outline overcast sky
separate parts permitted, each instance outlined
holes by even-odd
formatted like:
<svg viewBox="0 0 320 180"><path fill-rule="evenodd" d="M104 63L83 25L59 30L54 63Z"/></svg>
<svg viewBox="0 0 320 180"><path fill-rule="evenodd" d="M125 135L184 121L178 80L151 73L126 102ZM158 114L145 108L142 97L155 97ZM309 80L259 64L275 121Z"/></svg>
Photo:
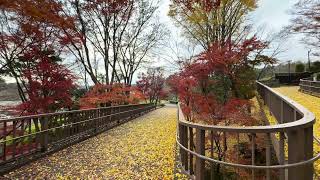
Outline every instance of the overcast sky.
<svg viewBox="0 0 320 180"><path fill-rule="evenodd" d="M292 10L294 4L298 2L297 0L260 0L258 5L258 9L254 12L251 15L252 20L255 25L266 25L270 31L274 31L276 32L281 31L282 28L290 24L292 16L289 11ZM308 48L304 46L301 42L301 36L297 35L289 39L286 45L287 47L287 51L278 57L280 61L292 60L296 61L297 60L307 60L307 54Z"/></svg>
<svg viewBox="0 0 320 180"><path fill-rule="evenodd" d="M277 32L281 31L283 27L289 25L292 15L290 15L289 11L298 0L258 0L258 8L254 12L250 13L249 19L252 24L257 27L262 26L266 26L266 31L271 32ZM296 36L287 40L286 47L287 51L279 55L278 57L280 61L295 60L293 61L302 60L306 60L308 48L306 47L300 42L301 36ZM178 30L173 24L169 17L167 15L169 8L170 0L162 0L160 8L160 15L161 21L165 23L173 33L176 33Z"/></svg>
<svg viewBox="0 0 320 180"><path fill-rule="evenodd" d="M289 11L298 0L259 0L258 7L254 12L250 13L249 17L250 23L254 25L255 27L264 26L266 27L266 31L275 33L280 31L282 28L290 23L290 18L292 17L289 12ZM296 36L287 40L285 46L287 50L283 53L276 57L282 62L289 60L297 61L298 60L306 61L308 48L306 47L300 42L301 36ZM170 18L167 16L169 9L170 0L161 0L160 4L159 13L160 21L166 25L168 29L172 34L169 41L173 41L175 39L183 39L180 35L180 29L175 26ZM163 57L159 56L154 59L153 66L162 66L166 68L166 76L174 71L170 69L170 64ZM144 71L147 68L142 68L136 74L133 80L134 84L137 79L138 74ZM10 77L9 82L14 81ZM166 53L169 54L170 52Z"/></svg>

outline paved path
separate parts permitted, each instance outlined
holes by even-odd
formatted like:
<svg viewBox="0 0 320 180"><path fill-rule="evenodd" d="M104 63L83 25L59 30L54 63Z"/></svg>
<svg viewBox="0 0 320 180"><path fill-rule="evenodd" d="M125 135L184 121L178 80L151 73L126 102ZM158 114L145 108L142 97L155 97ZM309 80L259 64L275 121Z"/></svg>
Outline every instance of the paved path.
<svg viewBox="0 0 320 180"><path fill-rule="evenodd" d="M318 138L320 138L320 98L307 94L300 92L298 86L282 86L284 87L274 88L274 89L284 95L292 99L302 105L315 114L316 118L316 122L314 126L314 135ZM317 177L320 177L320 160L316 161L314 165L315 169L315 174L316 172ZM320 147L316 142L314 145L314 150L315 154L320 152Z"/></svg>
<svg viewBox="0 0 320 180"><path fill-rule="evenodd" d="M320 138L320 98L307 94L303 93L299 91L299 86L282 86L284 87L274 88L274 89L284 95L290 98L298 103L302 105L315 114L317 120L315 125L314 128L315 135L319 138Z"/></svg>
<svg viewBox="0 0 320 180"><path fill-rule="evenodd" d="M27 165L4 176L8 179L75 179L77 178L84 179L173 179L175 162L175 144L176 122L176 107L164 107L136 119L92 138L77 144Z"/></svg>

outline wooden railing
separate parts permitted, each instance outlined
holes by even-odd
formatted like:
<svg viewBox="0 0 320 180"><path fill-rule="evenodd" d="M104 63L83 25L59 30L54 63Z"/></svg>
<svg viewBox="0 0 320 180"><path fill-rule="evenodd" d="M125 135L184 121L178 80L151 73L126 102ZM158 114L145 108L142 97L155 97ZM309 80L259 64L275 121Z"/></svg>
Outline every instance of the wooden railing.
<svg viewBox="0 0 320 180"><path fill-rule="evenodd" d="M214 179L218 171L214 168L221 167L232 169L237 179L254 179L309 180L314 179L313 163L320 158L320 154L313 155L313 143L319 143L313 136L313 126L315 122L315 118L314 114L295 102L257 81L257 86L258 92L265 104L273 115L278 120L278 125L238 127L228 126L213 126L190 122L185 120L183 113L179 106L178 115L178 126L177 143L180 148L180 157L182 168L193 179L201 180L206 179ZM216 153L219 147L221 149L228 144L228 151L231 156L218 159ZM229 137L230 142L226 141L226 144L218 144L222 137ZM247 143L247 147L243 148L241 145ZM245 173L249 177L241 177ZM258 155L258 149L262 150Z"/></svg>
<svg viewBox="0 0 320 180"><path fill-rule="evenodd" d="M305 93L320 97L320 81L314 81L311 79L305 78L307 79L301 79L300 81L300 85L299 83L300 88L299 90Z"/></svg>
<svg viewBox="0 0 320 180"><path fill-rule="evenodd" d="M95 135L125 122L152 110L156 108L154 104L139 104L137 105L130 105L116 106L92 109L70 111L47 114L19 117L11 119L6 119L0 120L0 174L4 173L33 160L66 147Z"/></svg>

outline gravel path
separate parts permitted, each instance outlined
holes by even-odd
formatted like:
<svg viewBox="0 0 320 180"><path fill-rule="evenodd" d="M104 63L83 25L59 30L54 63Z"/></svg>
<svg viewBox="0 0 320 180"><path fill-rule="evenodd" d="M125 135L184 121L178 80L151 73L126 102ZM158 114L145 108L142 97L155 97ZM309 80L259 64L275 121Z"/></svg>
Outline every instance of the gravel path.
<svg viewBox="0 0 320 180"><path fill-rule="evenodd" d="M7 179L101 179L173 179L174 175L175 157L176 110L176 107L164 107L136 119L92 138L77 144L27 165L4 176Z"/></svg>

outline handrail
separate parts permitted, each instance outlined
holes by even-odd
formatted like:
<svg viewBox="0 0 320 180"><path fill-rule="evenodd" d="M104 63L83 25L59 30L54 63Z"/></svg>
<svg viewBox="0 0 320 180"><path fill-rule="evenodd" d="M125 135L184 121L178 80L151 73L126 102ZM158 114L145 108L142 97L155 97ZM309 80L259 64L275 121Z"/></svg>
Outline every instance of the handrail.
<svg viewBox="0 0 320 180"><path fill-rule="evenodd" d="M306 82L319 83L320 85L320 81L317 81L316 79L316 81L312 79L311 81L309 78L303 78L299 80L301 81L299 82Z"/></svg>
<svg viewBox="0 0 320 180"><path fill-rule="evenodd" d="M136 105L129 105L115 106L83 110L70 111L21 117L9 119L6 119L0 122L0 175L24 164L48 154L59 150L63 148L103 132L109 129L135 118L156 108L155 104L138 104Z"/></svg>
<svg viewBox="0 0 320 180"><path fill-rule="evenodd" d="M305 79L300 79L300 81L299 85L300 89L299 90L304 93L310 94L315 96L320 97L320 81L309 80L308 78L303 78Z"/></svg>
<svg viewBox="0 0 320 180"><path fill-rule="evenodd" d="M98 117L89 119L76 122L63 125L51 128L49 128L45 130L41 130L37 132L25 135L20 136L6 140L0 140L0 143L9 142L7 141L12 141L27 137L35 135L44 133L58 129L69 127L76 125L82 124L86 122L95 121L99 119L101 119L118 115L126 113L130 113L138 110L142 110L145 108L136 108L138 109L129 110L121 112L115 113L108 115Z"/></svg>
<svg viewBox="0 0 320 180"><path fill-rule="evenodd" d="M312 77L312 81L311 79L310 81L311 78L303 78L301 79L300 80L300 81L304 81L315 82L320 82L320 81L314 81Z"/></svg>
<svg viewBox="0 0 320 180"><path fill-rule="evenodd" d="M211 162L229 166L234 167L240 168L259 169L283 169L300 166L312 163L316 161L320 158L320 153L319 153L314 157L305 161L300 162L296 163L280 165L264 166L251 165L247 165L235 163L226 162L210 158L203 155L201 155L185 147L181 144L177 138L176 137L176 141L179 146L186 151L200 158Z"/></svg>
<svg viewBox="0 0 320 180"><path fill-rule="evenodd" d="M15 117L7 119L0 119L0 122L7 121L18 120L28 118L37 118L46 116L61 115L59 114L73 113L89 111L97 110L101 110L110 109L116 107L127 107L145 105L149 105L146 103L142 104L137 104L121 105L113 106L103 107L95 108L91 108L76 110L65 111L49 113L43 113L32 115L30 115Z"/></svg>
<svg viewBox="0 0 320 180"><path fill-rule="evenodd" d="M256 82L259 84L263 86L286 102L292 107L295 107L298 112L305 115L302 119L292 122L282 124L263 126L246 126L248 127L240 126L222 126L206 125L197 123L189 122L183 119L178 121L182 124L190 127L197 128L204 130L217 130L223 132L227 132L248 133L265 133L280 132L284 132L292 129L296 129L302 127L307 127L312 126L315 122L315 115L311 112L301 105L285 96L284 96L265 85L259 82ZM179 112L183 113L182 112L179 108Z"/></svg>
<svg viewBox="0 0 320 180"><path fill-rule="evenodd" d="M179 104L178 107L178 114L179 134L176 140L180 148L181 161L185 170L192 167L188 161L188 157L196 156L196 173L195 175L197 179L203 179L204 164L203 166L204 161L240 168L248 168L252 170L253 174L252 178L254 179L254 169L265 169L267 172L266 178L270 180L270 170L272 169L289 169L288 175L290 179L300 179L298 178L312 179L312 168L307 166L320 158L320 153L313 157L313 139L319 144L318 140L313 138L313 125L315 122L315 118L314 114L301 105L261 83L257 82L259 92L272 113L277 117L282 117L277 119L280 124L264 126L221 126L207 125L186 121ZM205 156L205 131L227 133L235 133L239 135L241 133L253 135L256 134L266 134L271 139L276 152L279 152L279 165L270 165L270 149L267 153L267 164L264 166L258 166L254 164L255 161L254 156L255 152L252 152L252 156L253 160L251 165L229 162L222 161ZM288 148L290 152L287 163L285 163L284 140L287 136L288 140ZM188 133L188 129L192 131L195 129L197 133L195 151L193 149L190 145L193 141L193 132ZM280 174L280 179L287 177L286 173L282 170ZM302 168L305 174L301 175L296 173L302 173L294 169ZM280 133L280 140L276 140L275 134ZM253 147L255 147L255 141L252 140Z"/></svg>

